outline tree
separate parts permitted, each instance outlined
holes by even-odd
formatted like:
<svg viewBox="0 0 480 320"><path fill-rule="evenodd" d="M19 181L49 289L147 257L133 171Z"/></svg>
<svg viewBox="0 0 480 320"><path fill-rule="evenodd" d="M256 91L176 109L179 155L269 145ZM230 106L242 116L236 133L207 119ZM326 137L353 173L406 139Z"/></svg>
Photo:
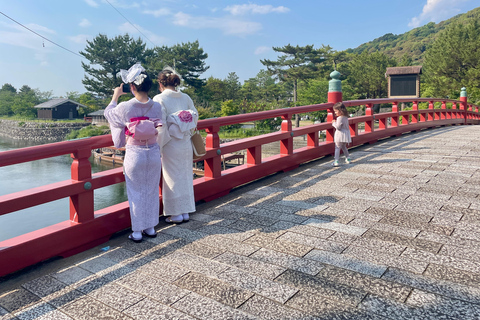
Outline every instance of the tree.
<svg viewBox="0 0 480 320"><path fill-rule="evenodd" d="M449 25L438 37L428 49L425 54L424 70L426 86L431 94L437 97L457 96L461 87L466 87L469 95L474 102L480 101L480 23L473 21L466 25L459 23Z"/></svg>
<svg viewBox="0 0 480 320"><path fill-rule="evenodd" d="M282 55L278 57L276 61L272 61L267 59L261 60L261 63L266 66L268 71L275 76L281 81L291 81L293 84L293 96L294 104L296 107L297 97L297 89L298 81L306 81L309 79L314 78L318 69L318 65L328 59L328 58L331 53L331 47L327 46L323 46L319 49L314 49L313 45L308 45L304 47L297 46L295 47L289 44L287 46L281 47L273 47L274 51L282 53ZM299 126L299 116L295 114L296 126Z"/></svg>
<svg viewBox="0 0 480 320"><path fill-rule="evenodd" d="M235 72L230 72L225 80L226 89L225 87L227 99L235 100L239 99L240 95L239 92L241 88L241 84L238 77Z"/></svg>
<svg viewBox="0 0 480 320"><path fill-rule="evenodd" d="M17 93L17 89L10 84L6 83L7 84L4 84L0 90L0 93L5 92L9 92L15 94Z"/></svg>
<svg viewBox="0 0 480 320"><path fill-rule="evenodd" d="M147 49L145 44L140 38L135 40L127 34L110 39L105 35L100 34L92 41L88 41L85 50L80 52L90 63L89 64L82 62L82 66L86 74L82 82L88 91L103 96L108 96L112 94L114 88L121 84L121 79L117 77L117 73L122 69L128 69L137 62L139 62L145 65L147 61L153 54L153 50Z"/></svg>
<svg viewBox="0 0 480 320"><path fill-rule="evenodd" d="M226 100L227 100L226 83L222 80L213 77L209 77L206 82L206 84L204 88L204 93L206 98L212 103L216 105L220 105L220 103Z"/></svg>
<svg viewBox="0 0 480 320"><path fill-rule="evenodd" d="M37 114L37 113L34 107L39 102L36 96L36 92L28 86L24 84L19 90L17 95L15 96L11 110L12 110L13 114L24 117L30 118L34 118Z"/></svg>
<svg viewBox="0 0 480 320"><path fill-rule="evenodd" d="M355 88L358 94L358 98L364 98L368 99L375 98L383 98L387 96L387 81L385 77L385 72L387 67L396 66L396 61L392 58L390 58L383 53L379 52L370 53L364 51L360 54L353 54L352 58L344 72L346 72L346 82L353 88Z"/></svg>
<svg viewBox="0 0 480 320"><path fill-rule="evenodd" d="M174 67L175 70L182 76L185 85L198 89L202 87L205 83L205 79L201 79L200 76L209 69L205 62L209 55L202 50L197 39L197 41L178 44L171 47L164 46L154 48L154 56L150 62L150 68L158 73L160 71L166 66Z"/></svg>

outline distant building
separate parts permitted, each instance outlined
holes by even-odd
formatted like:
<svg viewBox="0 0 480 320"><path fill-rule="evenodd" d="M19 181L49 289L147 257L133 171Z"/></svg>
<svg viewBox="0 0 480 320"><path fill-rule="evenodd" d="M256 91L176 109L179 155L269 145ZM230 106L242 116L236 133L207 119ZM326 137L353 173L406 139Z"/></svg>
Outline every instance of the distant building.
<svg viewBox="0 0 480 320"><path fill-rule="evenodd" d="M104 109L102 109L88 114L87 116L92 119L91 121L93 125L108 125L108 121L106 119L104 115Z"/></svg>
<svg viewBox="0 0 480 320"><path fill-rule="evenodd" d="M68 120L78 119L79 114L78 111L79 107L83 107L87 108L86 106L72 100L64 98L59 98L57 99L52 99L36 106L38 119L70 119Z"/></svg>

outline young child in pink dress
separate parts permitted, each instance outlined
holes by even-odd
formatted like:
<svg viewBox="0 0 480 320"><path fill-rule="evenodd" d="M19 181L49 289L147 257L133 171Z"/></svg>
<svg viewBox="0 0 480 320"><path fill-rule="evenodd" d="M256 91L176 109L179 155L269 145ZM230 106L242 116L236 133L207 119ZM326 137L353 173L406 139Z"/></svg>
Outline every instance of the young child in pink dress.
<svg viewBox="0 0 480 320"><path fill-rule="evenodd" d="M332 125L336 130L334 136L335 150L334 161L332 165L336 167L339 166L339 161L340 151L342 150L346 158L344 163L348 164L351 162L348 151L347 146L348 143L351 143L351 136L348 121L348 112L344 104L339 102L333 105L333 109L337 118L332 121Z"/></svg>

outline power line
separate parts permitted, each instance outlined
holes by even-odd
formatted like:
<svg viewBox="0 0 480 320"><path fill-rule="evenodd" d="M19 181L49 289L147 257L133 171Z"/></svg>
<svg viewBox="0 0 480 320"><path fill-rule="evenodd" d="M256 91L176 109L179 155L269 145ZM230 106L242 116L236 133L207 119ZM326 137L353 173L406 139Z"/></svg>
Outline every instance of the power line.
<svg viewBox="0 0 480 320"><path fill-rule="evenodd" d="M49 42L69 52L82 58L84 58L85 57L68 49L56 43L41 35L25 26L7 15L2 12L0 12L0 14L4 15L6 17L26 29L40 37Z"/></svg>
<svg viewBox="0 0 480 320"><path fill-rule="evenodd" d="M132 23L116 8L107 0L105 0L106 2L110 4L110 6L111 6L131 25L141 34L155 46L157 45L152 41L144 34Z"/></svg>

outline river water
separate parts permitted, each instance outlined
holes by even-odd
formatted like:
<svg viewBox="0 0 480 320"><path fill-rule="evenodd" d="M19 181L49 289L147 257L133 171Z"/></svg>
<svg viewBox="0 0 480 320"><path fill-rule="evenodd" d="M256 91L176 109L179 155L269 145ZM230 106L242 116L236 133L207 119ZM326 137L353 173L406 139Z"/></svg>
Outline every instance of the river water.
<svg viewBox="0 0 480 320"><path fill-rule="evenodd" d="M0 195L4 195L48 184L70 179L70 171L72 160L69 155L62 156L4 167L0 167ZM45 204L0 216L0 241L1 241L64 221L69 219L69 199L66 198ZM114 185L102 188L94 191L95 204L95 211L120 202L126 201L127 197L124 183ZM41 144L41 142L34 142L19 140L13 140L0 136L0 152L20 148ZM92 172L94 173L114 168L113 165L101 163L92 156L90 159L92 166Z"/></svg>

